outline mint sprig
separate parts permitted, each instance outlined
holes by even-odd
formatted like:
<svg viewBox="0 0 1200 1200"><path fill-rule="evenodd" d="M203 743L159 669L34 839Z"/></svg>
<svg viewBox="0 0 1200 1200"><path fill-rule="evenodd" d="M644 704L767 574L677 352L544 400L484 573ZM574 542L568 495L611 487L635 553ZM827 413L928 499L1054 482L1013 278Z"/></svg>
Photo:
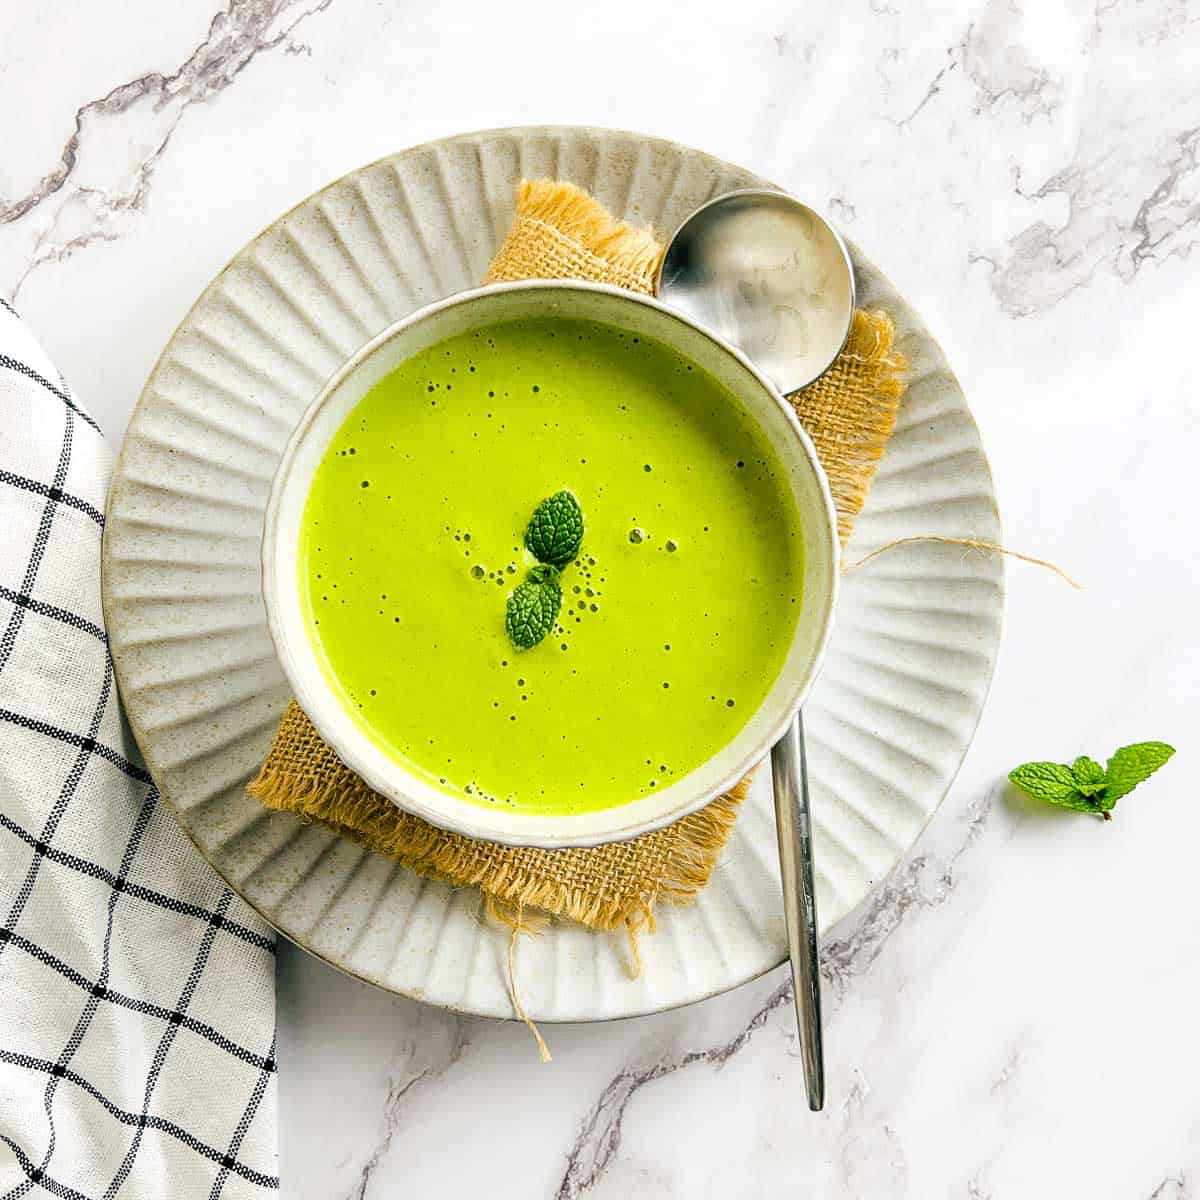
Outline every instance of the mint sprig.
<svg viewBox="0 0 1200 1200"><path fill-rule="evenodd" d="M1070 765L1051 762L1030 762L1016 768L1008 774L1010 781L1030 796L1063 808L1096 814L1107 820L1117 801L1130 792L1168 761L1175 751L1171 746L1161 742L1144 742L1129 745L1117 750L1109 759L1106 768L1086 756L1080 756Z"/></svg>
<svg viewBox="0 0 1200 1200"><path fill-rule="evenodd" d="M579 552L582 545L584 526L582 509L572 493L563 489L537 505L525 532L525 544L539 561L525 581L514 588L507 601L505 623L508 635L516 649L530 649L542 641L554 628L561 608L562 596L559 574Z"/></svg>
<svg viewBox="0 0 1200 1200"><path fill-rule="evenodd" d="M561 568L567 565L578 553L582 544L584 530L583 513L577 500L571 492L564 489L540 502L535 509L525 532L525 545L540 562Z"/></svg>

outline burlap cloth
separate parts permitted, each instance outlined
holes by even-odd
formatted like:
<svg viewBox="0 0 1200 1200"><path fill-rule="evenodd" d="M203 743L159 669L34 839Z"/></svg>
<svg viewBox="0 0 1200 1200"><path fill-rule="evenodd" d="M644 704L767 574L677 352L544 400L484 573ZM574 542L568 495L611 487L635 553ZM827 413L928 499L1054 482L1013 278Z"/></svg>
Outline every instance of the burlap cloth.
<svg viewBox="0 0 1200 1200"><path fill-rule="evenodd" d="M489 910L519 914L525 905L602 930L627 929L636 954L636 934L651 925L658 901L688 902L707 882L731 830L749 782L748 778L696 814L634 840L586 849L546 850L508 847L445 832L407 813L372 791L327 746L294 701L288 706L268 756L248 792L265 805L323 823L373 850L391 856L415 873L482 890ZM813 385L790 397L828 475L838 512L839 534L845 544L895 421L906 364L894 347L894 328L886 313L858 311L846 347L831 369ZM483 282L569 277L617 285L650 294L662 246L649 232L613 220L594 199L565 181L523 182L518 189L515 219Z"/></svg>

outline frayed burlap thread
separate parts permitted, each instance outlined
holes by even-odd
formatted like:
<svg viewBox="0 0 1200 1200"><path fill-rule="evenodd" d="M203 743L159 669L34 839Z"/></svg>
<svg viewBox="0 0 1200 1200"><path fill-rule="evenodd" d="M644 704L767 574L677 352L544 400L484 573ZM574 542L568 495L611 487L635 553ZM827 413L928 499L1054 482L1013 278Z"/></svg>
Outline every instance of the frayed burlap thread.
<svg viewBox="0 0 1200 1200"><path fill-rule="evenodd" d="M510 969L518 934L529 931L527 908L575 920L593 929L628 932L635 972L640 961L638 933L652 928L658 902L689 903L710 878L750 783L748 778L700 811L667 827L626 842L585 849L546 850L501 846L441 830L398 808L374 792L335 756L294 701L288 706L269 754L248 791L264 805L324 823L376 852L388 855L418 874L482 890L489 913L511 913ZM830 479L839 517L839 532L844 543L865 500L872 475L895 422L905 364L895 348L892 323L884 312L858 312L844 352L824 378L791 398ZM567 182L523 181L518 189L515 219L485 278L485 282L541 278L580 278L650 294L663 247L650 232L613 219L593 197ZM510 978L515 1010L523 1014L514 978Z"/></svg>
<svg viewBox="0 0 1200 1200"><path fill-rule="evenodd" d="M525 181L518 186L514 223L483 280L484 284L541 279L575 279L608 284L649 295L664 248L649 231L613 219L592 196L571 184L551 180Z"/></svg>

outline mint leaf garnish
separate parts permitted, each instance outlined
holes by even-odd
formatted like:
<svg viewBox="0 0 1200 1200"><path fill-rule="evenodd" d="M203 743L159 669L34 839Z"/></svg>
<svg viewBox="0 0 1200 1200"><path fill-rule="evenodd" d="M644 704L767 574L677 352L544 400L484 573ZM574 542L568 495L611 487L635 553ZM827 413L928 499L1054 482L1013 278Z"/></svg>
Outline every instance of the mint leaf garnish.
<svg viewBox="0 0 1200 1200"><path fill-rule="evenodd" d="M1122 797L1126 795L1168 761L1174 753L1173 747L1161 742L1145 742L1130 745L1117 750L1109 760L1106 769L1107 780L1103 797L1103 807L1110 808Z"/></svg>
<svg viewBox="0 0 1200 1200"><path fill-rule="evenodd" d="M1014 769L1009 776L1010 780L1028 794L1036 798L1058 803L1072 796L1077 790L1071 769L1065 765L1048 762L1031 762Z"/></svg>
<svg viewBox="0 0 1200 1200"><path fill-rule="evenodd" d="M583 515L579 503L571 492L562 490L537 505L525 532L525 544L540 562L530 572L527 580L516 587L510 595L507 604L505 625L510 638L517 649L527 649L539 644L554 627L561 607L562 595L558 574L578 553L581 548L584 530Z"/></svg>
<svg viewBox="0 0 1200 1200"><path fill-rule="evenodd" d="M1104 789L1106 777L1104 768L1100 764L1086 756L1079 756L1070 767L1076 789L1085 797L1091 797L1096 795Z"/></svg>
<svg viewBox="0 0 1200 1200"><path fill-rule="evenodd" d="M1174 753L1172 746L1159 742L1143 742L1118 749L1109 760L1106 768L1087 756L1080 756L1070 765L1048 762L1027 763L1011 771L1008 779L1029 795L1060 807L1092 813L1110 820L1110 811L1119 799L1126 795L1163 765Z"/></svg>
<svg viewBox="0 0 1200 1200"><path fill-rule="evenodd" d="M534 511L525 534L525 545L540 562L562 568L578 554L582 543L584 531L583 513L577 500L570 491L562 490L542 501Z"/></svg>
<svg viewBox="0 0 1200 1200"><path fill-rule="evenodd" d="M556 571L552 566L541 565L532 569L528 579L516 587L508 598L506 612L506 630L515 647L528 650L538 644L553 629L559 613L562 595Z"/></svg>

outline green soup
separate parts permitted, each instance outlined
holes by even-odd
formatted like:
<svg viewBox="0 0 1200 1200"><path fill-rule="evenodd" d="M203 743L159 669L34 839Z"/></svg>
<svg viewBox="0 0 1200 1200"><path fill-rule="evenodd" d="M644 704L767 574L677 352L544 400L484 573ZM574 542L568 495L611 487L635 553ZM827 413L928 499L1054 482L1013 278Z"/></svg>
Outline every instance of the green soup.
<svg viewBox="0 0 1200 1200"><path fill-rule="evenodd" d="M370 391L343 423L317 469L306 504L301 534L300 587L328 679L372 742L435 785L477 801L537 813L573 813L623 804L671 784L708 760L733 738L767 695L786 656L801 604L802 544L799 517L779 460L757 426L720 383L663 345L601 324L548 318L504 323L442 342L409 360ZM586 521L582 550L560 575L563 603L555 630L530 650L516 650L505 630L505 601L536 563L522 537L537 502L563 488L577 497Z"/></svg>

